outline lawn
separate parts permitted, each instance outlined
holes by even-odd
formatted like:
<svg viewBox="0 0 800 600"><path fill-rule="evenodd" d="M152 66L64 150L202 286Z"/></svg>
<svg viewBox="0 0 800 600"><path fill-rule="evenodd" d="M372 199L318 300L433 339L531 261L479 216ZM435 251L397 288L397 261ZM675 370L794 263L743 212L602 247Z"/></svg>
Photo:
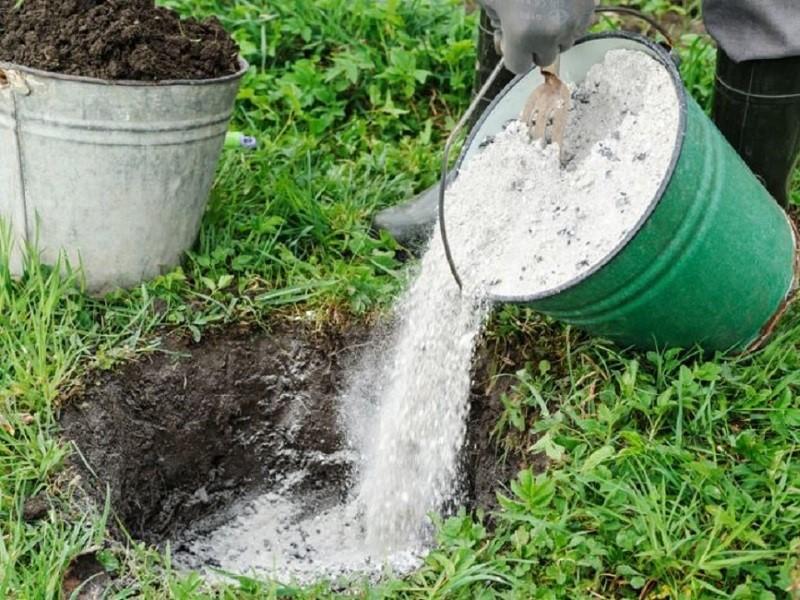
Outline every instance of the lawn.
<svg viewBox="0 0 800 600"><path fill-rule="evenodd" d="M87 504L73 471L63 468L75 450L58 438L58 415L90 370L107 370L156 348L175 331L200 339L214 329L239 324L260 328L302 312L327 329L377 320L405 284L408 250L368 227L374 213L435 182L444 138L468 104L474 70L476 16L456 0L274 0L165 0L186 15L216 15L234 35L251 66L238 99L234 127L260 139L258 151L225 153L199 240L180 268L135 290L92 300L81 292L79 271L65 275L30 258L22 280L10 278L5 241L0 245L0 477L0 598L60 598L63 580L80 555L92 552L115 578L108 598L202 598L325 597L337 595L327 587L291 588L243 579L226 587L207 588L199 577L174 573L168 554L112 535L113 513ZM507 307L497 311L487 333L487 344L531 347L495 429L495 443L535 464L543 453L550 465L542 474L525 469L504 489L498 514L460 514L440 523L439 545L414 576L371 586L354 583L355 597L542 598L711 598L772 599L800 594L800 314L791 312L768 347L752 356L705 356L691 349L644 353L619 349L542 318L523 308ZM658 15L677 33L686 86L704 107L710 107L715 50L698 26L698 1L643 0L626 3ZM45 492L50 501L42 519L25 520L27 500ZM530 333L548 336L547 344L535 344ZM599 29L617 25L606 19Z"/></svg>

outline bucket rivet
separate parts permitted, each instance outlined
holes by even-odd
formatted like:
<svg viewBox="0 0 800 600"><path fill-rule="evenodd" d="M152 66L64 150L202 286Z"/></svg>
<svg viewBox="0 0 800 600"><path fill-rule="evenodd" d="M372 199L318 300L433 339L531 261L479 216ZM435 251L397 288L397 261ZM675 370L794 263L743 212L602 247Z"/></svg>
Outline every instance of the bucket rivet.
<svg viewBox="0 0 800 600"><path fill-rule="evenodd" d="M31 91L24 76L19 72L12 70L6 70L0 69L0 87L10 86L13 91L25 96L30 95Z"/></svg>

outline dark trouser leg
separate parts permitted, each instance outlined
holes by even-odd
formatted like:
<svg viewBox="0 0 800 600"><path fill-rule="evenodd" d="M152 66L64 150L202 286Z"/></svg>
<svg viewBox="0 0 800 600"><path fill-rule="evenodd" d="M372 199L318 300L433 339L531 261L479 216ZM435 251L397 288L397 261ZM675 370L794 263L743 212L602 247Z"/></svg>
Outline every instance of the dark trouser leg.
<svg viewBox="0 0 800 600"><path fill-rule="evenodd" d="M789 188L800 154L800 57L735 63L724 51L719 50L714 107L714 120L729 141L780 204L786 206L789 201Z"/></svg>
<svg viewBox="0 0 800 600"><path fill-rule="evenodd" d="M373 225L374 229L383 229L389 231L399 242L408 244L418 241L423 241L428 238L438 216L438 198L439 182L433 186L407 201L399 205L382 211L376 215ZM480 21L480 28L478 46L478 62L476 68L476 79L473 90L473 95L481 88L491 74L500 59L495 48L491 25L486 14L482 11ZM475 113L469 127L473 126L494 97L513 79L513 74L507 71L503 71L493 87L482 101L481 106Z"/></svg>

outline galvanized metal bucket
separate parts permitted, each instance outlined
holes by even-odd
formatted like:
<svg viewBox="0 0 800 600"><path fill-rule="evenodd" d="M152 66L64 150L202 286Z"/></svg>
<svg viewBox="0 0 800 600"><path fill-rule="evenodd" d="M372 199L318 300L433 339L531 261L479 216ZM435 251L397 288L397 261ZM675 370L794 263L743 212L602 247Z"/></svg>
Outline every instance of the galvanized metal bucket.
<svg viewBox="0 0 800 600"><path fill-rule="evenodd" d="M497 303L525 303L546 314L622 344L650 348L701 346L708 350L745 350L755 348L772 331L796 288L796 235L790 220L684 88L674 62L665 48L639 36L621 32L587 37L561 57L561 75L566 81L581 81L593 65L602 62L607 52L617 49L643 50L661 62L671 73L681 105L681 118L672 163L646 214L620 245L592 270L556 289L524 297L495 297ZM529 94L543 79L537 70L514 80L491 104L467 140L458 165L482 150L482 141L499 132L510 119L518 118ZM443 201L441 225L446 239Z"/></svg>
<svg viewBox="0 0 800 600"><path fill-rule="evenodd" d="M238 73L212 80L145 82L109 81L56 74L0 62L0 218L10 225L13 238L12 269L19 274L24 247L35 244L44 263L55 264L62 252L73 266L82 265L88 290L98 293L121 287L130 287L174 268L196 239L231 116L240 80L248 66L242 60Z"/></svg>

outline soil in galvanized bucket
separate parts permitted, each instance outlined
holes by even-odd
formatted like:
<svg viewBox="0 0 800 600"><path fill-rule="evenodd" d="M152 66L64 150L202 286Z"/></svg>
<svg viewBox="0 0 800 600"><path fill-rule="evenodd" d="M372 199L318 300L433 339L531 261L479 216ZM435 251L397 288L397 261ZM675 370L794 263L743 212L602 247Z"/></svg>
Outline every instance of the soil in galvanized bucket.
<svg viewBox="0 0 800 600"><path fill-rule="evenodd" d="M164 351L141 359L119 369L96 375L67 405L60 420L66 437L81 451L73 454L74 467L81 471L85 487L101 506L109 489L112 508L133 537L158 545L170 543L176 565L213 574L214 569L305 581L377 574L387 565L382 557L372 557L363 542L362 525L350 499L360 456L348 442L339 402L348 366L370 351L366 331L318 332L300 323L283 323L269 333L227 331L197 344L182 340L170 342ZM502 453L489 438L502 407L500 396L510 388L513 377L494 377L491 371L498 360L508 367L537 357L513 355L483 349L477 359L467 439L462 452L461 503L494 509L496 487L514 476L521 465L516 457L501 458ZM415 566L415 556L398 556L387 564L397 571Z"/></svg>
<svg viewBox="0 0 800 600"><path fill-rule="evenodd" d="M155 6L153 0L26 0L20 4L15 0L0 0L0 61L12 63L52 72L111 80L129 80L142 81L210 79L235 73L238 69L238 47L216 19L201 21L181 18L173 11Z"/></svg>

